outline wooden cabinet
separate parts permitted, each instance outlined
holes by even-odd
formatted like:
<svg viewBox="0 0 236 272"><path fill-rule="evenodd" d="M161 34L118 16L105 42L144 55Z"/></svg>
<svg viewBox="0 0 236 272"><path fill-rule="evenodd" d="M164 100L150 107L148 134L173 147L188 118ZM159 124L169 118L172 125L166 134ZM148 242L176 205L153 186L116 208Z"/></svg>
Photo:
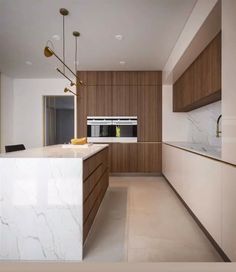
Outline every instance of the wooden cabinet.
<svg viewBox="0 0 236 272"><path fill-rule="evenodd" d="M112 85L112 72L110 71L79 71L78 73L80 80L82 80L86 85L87 86L97 86Z"/></svg>
<svg viewBox="0 0 236 272"><path fill-rule="evenodd" d="M111 86L107 86L103 85L105 86L87 86L87 115L90 116L108 116L112 115L112 88Z"/></svg>
<svg viewBox="0 0 236 272"><path fill-rule="evenodd" d="M95 217L108 186L109 181L108 160L108 148L106 148L101 151L93 156L85 160L83 164L83 223L83 240L85 241L88 233L91 227Z"/></svg>
<svg viewBox="0 0 236 272"><path fill-rule="evenodd" d="M139 71L138 74L138 85L141 86L154 85L154 86L158 85L162 85L162 72L160 71Z"/></svg>
<svg viewBox="0 0 236 272"><path fill-rule="evenodd" d="M151 173L161 173L161 143L114 143L110 145L110 149L111 153L110 160L111 158L110 165L110 173L126 173L130 172Z"/></svg>
<svg viewBox="0 0 236 272"><path fill-rule="evenodd" d="M78 95L77 98L77 137L86 137L87 135L87 86L85 86L77 88Z"/></svg>
<svg viewBox="0 0 236 272"><path fill-rule="evenodd" d="M162 137L162 86L139 86L138 91L138 142L157 142L161 141Z"/></svg>
<svg viewBox="0 0 236 272"><path fill-rule="evenodd" d="M221 33L219 33L210 43L197 58L174 84L173 89L173 108L174 112L183 112L192 110L216 101L221 99Z"/></svg>
<svg viewBox="0 0 236 272"><path fill-rule="evenodd" d="M114 71L112 74L112 85L115 86L137 86L139 81L138 78L138 72L136 71Z"/></svg>
<svg viewBox="0 0 236 272"><path fill-rule="evenodd" d="M161 173L162 171L162 144L160 143L138 143L138 157L137 155L138 163L138 172L151 173Z"/></svg>
<svg viewBox="0 0 236 272"><path fill-rule="evenodd" d="M111 150L111 154L110 171L114 173L119 172L137 172L137 144L129 143L114 143L110 145Z"/></svg>
<svg viewBox="0 0 236 272"><path fill-rule="evenodd" d="M162 138L162 73L159 71L115 71L111 72L107 71L79 71L78 76L86 85L78 88L77 109L77 133L78 137L87 137L87 116L138 116L138 142L161 142ZM110 153L110 165L112 172L146 172L147 167L139 161L140 171L138 168L138 159L130 156L130 154L138 154L138 144L125 144L113 144ZM139 147L140 151L142 155L148 157L148 153L156 155L155 150ZM151 165L150 172L156 171L155 167Z"/></svg>
<svg viewBox="0 0 236 272"><path fill-rule="evenodd" d="M113 86L112 99L112 115L115 116L137 116L137 109L138 99L137 95L138 91L137 90L137 86L130 86L124 85L126 86Z"/></svg>

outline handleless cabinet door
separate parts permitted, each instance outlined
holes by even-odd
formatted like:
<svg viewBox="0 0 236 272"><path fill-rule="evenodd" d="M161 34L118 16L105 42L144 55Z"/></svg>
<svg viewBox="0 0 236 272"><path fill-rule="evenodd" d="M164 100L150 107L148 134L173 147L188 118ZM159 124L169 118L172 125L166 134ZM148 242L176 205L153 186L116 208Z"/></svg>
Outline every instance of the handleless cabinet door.
<svg viewBox="0 0 236 272"><path fill-rule="evenodd" d="M137 143L114 143L110 145L111 150L111 159L110 168L111 172L115 173L118 172L137 172L137 157L138 147Z"/></svg>
<svg viewBox="0 0 236 272"><path fill-rule="evenodd" d="M234 262L236 261L236 214L235 210L236 204L236 168L232 166L224 164L222 167L222 246L224 251L230 259Z"/></svg>
<svg viewBox="0 0 236 272"><path fill-rule="evenodd" d="M157 142L161 141L162 137L162 86L139 86L138 91L138 142Z"/></svg>
<svg viewBox="0 0 236 272"><path fill-rule="evenodd" d="M160 143L138 143L138 155L137 153L138 159L138 172L155 173L161 173L162 171L162 151L161 153L162 148L162 144Z"/></svg>
<svg viewBox="0 0 236 272"><path fill-rule="evenodd" d="M91 86L105 86L103 85L111 86L112 84L112 72L106 71L87 71L86 74L86 85Z"/></svg>
<svg viewBox="0 0 236 272"><path fill-rule="evenodd" d="M111 86L88 86L87 89L87 115L90 116L110 116L112 111L112 90Z"/></svg>
<svg viewBox="0 0 236 272"><path fill-rule="evenodd" d="M137 87L135 86L113 86L112 105L113 106L112 111L112 115L115 116L137 116Z"/></svg>

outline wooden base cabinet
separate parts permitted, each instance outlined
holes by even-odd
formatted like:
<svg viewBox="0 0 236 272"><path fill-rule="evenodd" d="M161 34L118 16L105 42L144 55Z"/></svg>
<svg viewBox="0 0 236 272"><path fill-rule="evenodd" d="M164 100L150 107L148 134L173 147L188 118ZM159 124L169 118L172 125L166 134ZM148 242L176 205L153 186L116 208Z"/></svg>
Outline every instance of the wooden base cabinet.
<svg viewBox="0 0 236 272"><path fill-rule="evenodd" d="M84 161L83 168L83 237L84 243L92 225L101 202L103 198L108 187L109 181L108 155L108 148L106 148L101 151L93 156Z"/></svg>
<svg viewBox="0 0 236 272"><path fill-rule="evenodd" d="M114 143L110 145L110 173L127 173L131 172L146 173L161 173L161 143Z"/></svg>

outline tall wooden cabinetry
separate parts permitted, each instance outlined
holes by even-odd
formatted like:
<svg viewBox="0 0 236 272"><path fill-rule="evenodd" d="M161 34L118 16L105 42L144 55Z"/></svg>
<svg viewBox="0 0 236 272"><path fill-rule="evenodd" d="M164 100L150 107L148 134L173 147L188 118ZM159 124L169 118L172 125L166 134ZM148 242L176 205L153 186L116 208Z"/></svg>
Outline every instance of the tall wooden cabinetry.
<svg viewBox="0 0 236 272"><path fill-rule="evenodd" d="M86 83L86 86L78 88L77 110L78 128L78 137L85 137L87 134L87 128L86 124L87 116L138 116L138 143L110 143L109 163L111 172L144 172L161 173L161 168L162 112L162 73L157 71L115 71L111 72L107 71L83 71L78 73L80 79Z"/></svg>
<svg viewBox="0 0 236 272"><path fill-rule="evenodd" d="M176 112L184 112L189 111L216 101L221 99L221 33L219 33L209 44L202 52L197 58L186 70L178 80L174 83L173 90L173 110Z"/></svg>

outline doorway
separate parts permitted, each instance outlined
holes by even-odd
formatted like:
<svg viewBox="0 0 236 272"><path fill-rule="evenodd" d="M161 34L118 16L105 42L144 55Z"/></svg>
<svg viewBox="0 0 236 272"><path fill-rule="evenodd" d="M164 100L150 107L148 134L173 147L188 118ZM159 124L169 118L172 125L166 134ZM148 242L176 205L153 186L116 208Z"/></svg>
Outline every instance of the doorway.
<svg viewBox="0 0 236 272"><path fill-rule="evenodd" d="M74 138L74 96L44 96L44 146L69 143L72 138Z"/></svg>

